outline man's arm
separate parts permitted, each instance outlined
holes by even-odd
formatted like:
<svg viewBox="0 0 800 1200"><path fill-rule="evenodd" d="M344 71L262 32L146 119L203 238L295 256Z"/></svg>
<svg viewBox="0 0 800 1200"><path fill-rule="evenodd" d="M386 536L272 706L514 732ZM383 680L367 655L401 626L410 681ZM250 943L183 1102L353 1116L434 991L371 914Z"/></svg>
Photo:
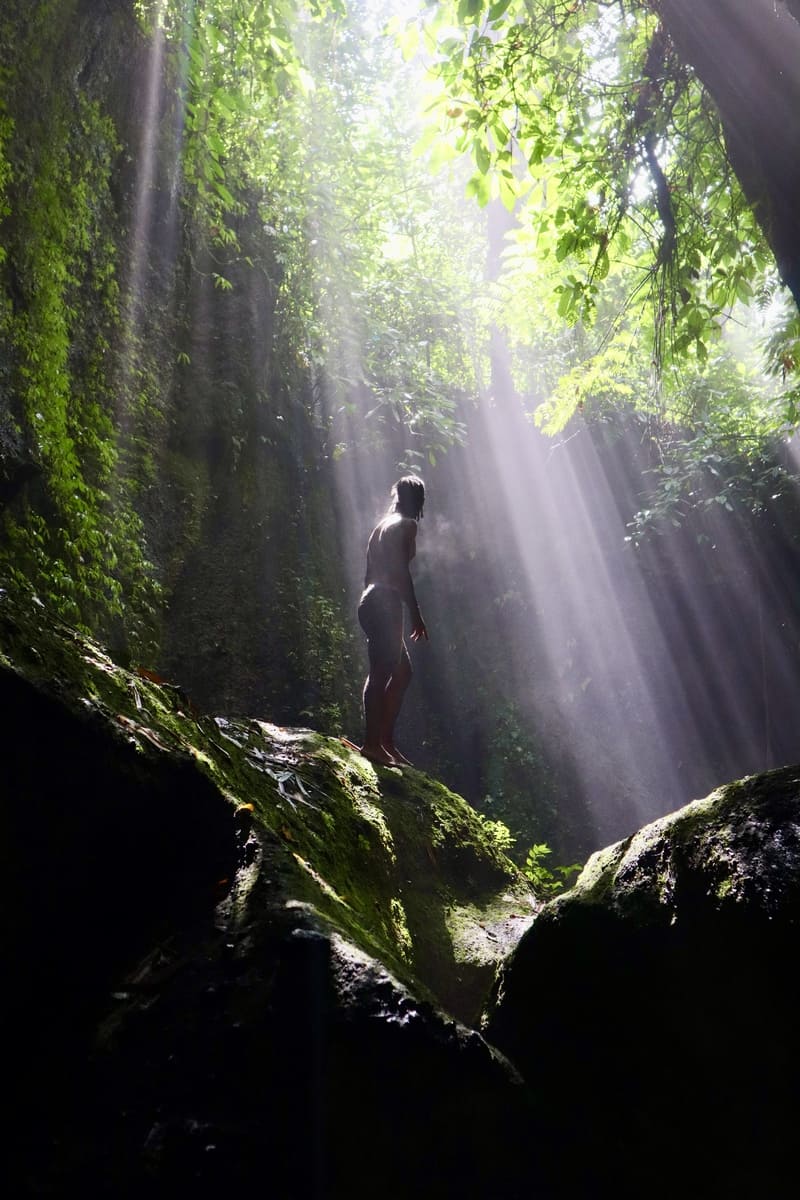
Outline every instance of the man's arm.
<svg viewBox="0 0 800 1200"><path fill-rule="evenodd" d="M417 528L415 520L407 519L403 524L405 560L403 565L401 595L408 608L412 625L410 633L411 640L415 642L421 639L429 640L428 633L417 602L410 570L410 563L416 552L416 538Z"/></svg>

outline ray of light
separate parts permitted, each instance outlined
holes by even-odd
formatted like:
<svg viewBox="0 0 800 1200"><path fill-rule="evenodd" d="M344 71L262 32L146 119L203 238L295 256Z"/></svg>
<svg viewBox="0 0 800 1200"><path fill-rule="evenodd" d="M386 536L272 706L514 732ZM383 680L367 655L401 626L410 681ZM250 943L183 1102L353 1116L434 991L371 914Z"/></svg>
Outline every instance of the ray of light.
<svg viewBox="0 0 800 1200"><path fill-rule="evenodd" d="M777 753L770 697L788 695L797 667L775 627L793 574L778 580L769 557L732 522L718 528L713 553L719 565L720 590L700 578L697 556L663 552L660 575L624 549L624 537L637 486L633 453L623 444L615 455L603 451L585 427L556 448L526 423L503 364L496 361L493 393L473 416L471 445L457 458L463 467L457 480L437 466L426 472L430 505L420 533L419 589L436 615L432 651L416 685L448 711L450 747L480 740L470 695L495 668L481 644L483 629L493 625L491 645L503 647L502 697L559 750L553 752L580 791L584 817L594 845L615 838L722 781L719 772L756 770L772 764ZM323 418L331 433L326 452L335 456L335 439L347 447L335 464L337 528L353 624L367 536L388 502L388 491L410 436L402 427L370 442L362 317L357 298L346 296L329 276L338 247L321 241L336 235L315 218L327 199L312 192L306 230L310 252L317 257L317 305L333 347L325 370L315 381ZM153 166L145 129L132 246L146 245ZM314 100L310 98L306 152L309 177L314 179L327 131L315 125ZM476 627L460 645L444 600L452 606L466 600L478 615ZM450 572L472 589L469 598L452 595ZM133 256L130 289L135 299L143 265ZM483 564L483 573L462 569L470 555ZM146 125L156 121L156 98L148 99ZM415 717L421 741L424 704ZM153 80L160 71L154 48Z"/></svg>

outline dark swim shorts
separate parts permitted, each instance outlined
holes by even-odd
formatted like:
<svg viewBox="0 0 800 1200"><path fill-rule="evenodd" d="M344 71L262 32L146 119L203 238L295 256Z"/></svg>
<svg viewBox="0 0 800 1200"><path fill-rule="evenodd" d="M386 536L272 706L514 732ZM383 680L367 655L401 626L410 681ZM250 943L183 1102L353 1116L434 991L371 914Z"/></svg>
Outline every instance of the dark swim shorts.
<svg viewBox="0 0 800 1200"><path fill-rule="evenodd" d="M393 667L399 662L403 651L403 608L401 596L394 588L379 584L371 584L363 593L358 610L359 622L367 637L370 661Z"/></svg>

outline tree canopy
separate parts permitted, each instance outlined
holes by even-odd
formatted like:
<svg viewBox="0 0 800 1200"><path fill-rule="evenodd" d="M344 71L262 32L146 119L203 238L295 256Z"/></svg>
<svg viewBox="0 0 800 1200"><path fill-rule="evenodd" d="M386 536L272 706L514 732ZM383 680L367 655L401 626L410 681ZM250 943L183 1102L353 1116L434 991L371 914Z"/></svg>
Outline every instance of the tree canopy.
<svg viewBox="0 0 800 1200"><path fill-rule="evenodd" d="M519 377L522 392L534 390L541 423L554 432L588 399L678 396L668 415L690 420L686 376L702 375L711 355L718 372L722 331L758 310L769 311L769 433L797 418L800 323L779 297L797 286L792 186L800 53L796 5L715 0L692 6L679 0L445 0L387 24L413 68L403 69L378 35L381 6L332 3L260 5L248 0L209 0L200 6L139 0L142 13L161 21L185 80L184 195L220 252L215 284L229 287L223 263L237 255L234 215L254 191L279 247L287 312L295 312L312 361L322 363L349 390L356 384L353 345L366 346L364 383L378 401L366 411L426 432L431 445L459 434L451 386L480 386L480 339L474 318L483 265L477 243L464 255L448 234L455 224L434 215L453 206L442 183L425 215L419 197L432 194L414 158L423 150L434 173L464 155L473 160L465 191L483 207L496 197L514 217L492 318L511 331L531 370ZM427 91L423 71L435 80L420 141L416 98ZM452 330L470 329L471 352L453 358ZM460 213L457 224L461 238L470 225ZM534 364L523 343L537 346ZM386 321L382 332L365 315ZM569 326L586 332L564 337Z"/></svg>
<svg viewBox="0 0 800 1200"><path fill-rule="evenodd" d="M425 23L408 25L401 37L408 53L422 42L441 83L438 126L429 130L434 155L441 158L440 135L454 151L470 153L476 166L469 188L482 204L495 194L514 211L540 259L562 263L556 288L561 318L592 320L609 277L624 265L631 283L628 299L647 301L652 313L655 358L692 351L705 361L709 332L736 301L749 302L769 284L764 274L774 255L785 283L797 293L797 235L795 218L783 219L795 190L786 176L796 160L800 27L784 5L710 1L704 4L546 0L456 0L437 5ZM743 143L751 147L750 159L743 161Z"/></svg>
<svg viewBox="0 0 800 1200"><path fill-rule="evenodd" d="M795 5L714 0L701 4L573 0L447 0L394 27L406 55L421 54L438 83L423 141L432 167L465 155L473 164L466 190L483 206L502 202L511 215L499 295L499 318L518 355L518 384L548 431L557 433L575 413L598 403L639 408L657 418L659 454L674 441L681 459L696 433L737 456L782 438L798 421L800 324L796 308L798 233L793 200L800 104L800 32ZM741 326L756 329L742 358Z"/></svg>

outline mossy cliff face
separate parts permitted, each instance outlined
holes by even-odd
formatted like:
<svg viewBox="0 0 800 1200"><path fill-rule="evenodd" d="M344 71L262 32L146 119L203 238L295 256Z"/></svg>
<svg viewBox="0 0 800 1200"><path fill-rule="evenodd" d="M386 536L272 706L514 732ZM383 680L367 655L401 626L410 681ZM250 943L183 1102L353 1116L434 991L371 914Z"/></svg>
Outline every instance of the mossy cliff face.
<svg viewBox="0 0 800 1200"><path fill-rule="evenodd" d="M800 913L800 768L790 767L730 784L591 857L573 890L545 906L503 969L485 1031L537 1088L545 1085L552 1105L544 1123L549 1169L563 1181L568 1195L668 1196L693 1195L752 1197L784 1194L795 1174L794 1151L800 1047L796 962ZM572 1164L567 1181L562 1173L565 1160Z"/></svg>
<svg viewBox="0 0 800 1200"><path fill-rule="evenodd" d="M243 192L230 219L237 252L216 246L185 166L186 133L180 48L145 33L132 4L92 0L49 0L35 5L5 6L0 17L0 575L31 582L53 611L112 645L118 660L143 657L182 679L200 704L230 714L269 708L274 718L329 728L353 726L358 710L356 624L346 604L329 450L299 331L278 310L284 271L275 237L264 229L263 197Z"/></svg>
<svg viewBox="0 0 800 1200"><path fill-rule="evenodd" d="M73 1186L121 1195L161 1194L188 1184L207 1195L227 1181L254 1183L267 1155L279 1195L373 1195L379 1169L382 1195L407 1195L429 1177L441 1195L485 1195L509 1173L526 1108L515 1072L462 1020L475 1018L498 961L532 919L533 899L516 869L495 847L479 819L461 799L415 771L378 771L341 741L255 719L237 722L200 715L184 693L114 665L100 646L52 620L36 597L0 592L0 684L4 713L4 873L14 897L15 1028L33 1047L20 1092L20 1176L31 1187Z"/></svg>

